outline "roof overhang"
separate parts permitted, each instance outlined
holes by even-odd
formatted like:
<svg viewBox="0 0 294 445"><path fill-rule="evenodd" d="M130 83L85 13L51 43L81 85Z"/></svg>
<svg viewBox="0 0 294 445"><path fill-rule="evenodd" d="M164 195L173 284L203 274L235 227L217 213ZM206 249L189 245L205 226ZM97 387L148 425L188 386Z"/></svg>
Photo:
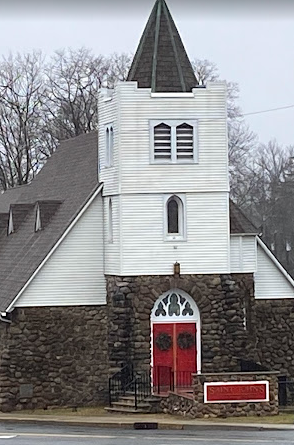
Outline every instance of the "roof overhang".
<svg viewBox="0 0 294 445"><path fill-rule="evenodd" d="M260 238L261 237L257 237L257 242L258 244L264 251L273 262L280 271L292 286L293 288L294 286L294 281L292 277L290 276L286 270L279 261L276 257L270 250L266 245Z"/></svg>
<svg viewBox="0 0 294 445"><path fill-rule="evenodd" d="M80 219L94 200L101 193L104 184L102 183L91 194L82 208L74 218L63 234L38 267L15 297L12 302L7 308L5 313L8 313L12 311L16 302L21 296L35 277L47 262L65 238L70 232Z"/></svg>

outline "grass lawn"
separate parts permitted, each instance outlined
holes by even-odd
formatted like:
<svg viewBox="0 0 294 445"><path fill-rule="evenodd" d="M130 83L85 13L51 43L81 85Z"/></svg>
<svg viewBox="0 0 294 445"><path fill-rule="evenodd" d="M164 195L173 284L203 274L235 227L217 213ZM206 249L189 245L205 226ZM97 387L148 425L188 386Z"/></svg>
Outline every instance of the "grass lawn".
<svg viewBox="0 0 294 445"><path fill-rule="evenodd" d="M37 415L60 416L78 416L83 417L107 416L108 414L103 407L86 407L84 408L58 408L43 410L45 409L27 410L18 411L17 414L22 414L27 415L25 414Z"/></svg>
<svg viewBox="0 0 294 445"><path fill-rule="evenodd" d="M115 419L115 414L110 414L105 411L104 407L88 407L84 408L57 408L44 410L40 409L34 410L26 410L14 412L14 414L23 415L34 415L67 417L107 417L111 416ZM229 417L225 419L220 418L198 419L199 420L207 422L228 423L244 423L278 424L294 424L294 413L283 413L283 412L276 416L258 417L259 416L241 417ZM190 420L192 422L194 420L187 417L174 416L166 414L153 414L151 418L158 417L158 420L163 420L168 421L168 419L177 419L180 423L181 419L185 422Z"/></svg>
<svg viewBox="0 0 294 445"><path fill-rule="evenodd" d="M294 424L294 414L292 413L280 413L279 415L275 416L269 416L261 417L257 416L239 417L229 417L225 419L218 418L208 419L206 420L211 422L232 423L252 423L275 424Z"/></svg>

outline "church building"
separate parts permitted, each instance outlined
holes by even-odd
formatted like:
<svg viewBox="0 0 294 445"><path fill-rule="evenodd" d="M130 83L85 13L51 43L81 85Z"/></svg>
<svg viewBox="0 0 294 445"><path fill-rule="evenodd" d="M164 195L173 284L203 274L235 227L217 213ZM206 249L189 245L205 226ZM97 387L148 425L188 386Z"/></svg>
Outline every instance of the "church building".
<svg viewBox="0 0 294 445"><path fill-rule="evenodd" d="M294 378L294 282L262 240L257 229L230 199L229 194L226 82L209 82L204 86L198 84L182 41L165 0L156 0L133 61L127 81L118 83L113 90L101 90L98 99L99 131L63 141L36 178L29 184L0 193L0 411L67 406L90 406L107 402L109 378L129 365L135 373L146 373L150 378L151 394L161 384L169 386L173 375L173 389L191 385L192 374L240 371L244 361Z"/></svg>

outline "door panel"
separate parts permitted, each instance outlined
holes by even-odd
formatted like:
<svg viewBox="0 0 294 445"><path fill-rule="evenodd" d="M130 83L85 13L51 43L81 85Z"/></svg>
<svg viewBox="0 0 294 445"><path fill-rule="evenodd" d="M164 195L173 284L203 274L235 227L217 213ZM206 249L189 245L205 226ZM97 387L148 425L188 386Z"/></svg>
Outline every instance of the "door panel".
<svg viewBox="0 0 294 445"><path fill-rule="evenodd" d="M192 379L191 374L197 372L196 365L196 323L176 323L175 328L174 342L176 345L176 359L175 372L176 376L175 380L177 386L181 387L188 387L192 385ZM193 340L193 344L189 345L183 345L183 343L179 344L179 335L181 334L185 337L190 334L190 335Z"/></svg>
<svg viewBox="0 0 294 445"><path fill-rule="evenodd" d="M173 380L176 387L191 387L192 383L191 374L197 372L196 361L197 354L196 347L196 323L163 323L161 324L153 324L153 383L155 387L159 387L166 390L170 388L172 380L171 371L173 372ZM161 333L168 334L172 340L171 346L167 350L163 350L156 345L156 340ZM185 345L178 341L179 334L187 334L183 336L186 337L190 334L194 341L189 345Z"/></svg>
<svg viewBox="0 0 294 445"><path fill-rule="evenodd" d="M154 324L153 327L153 383L156 387L160 386L169 389L171 385L171 371L173 368L173 323L168 323L166 324ZM168 350L162 350L157 346L156 341L161 334L168 334L172 340L171 345Z"/></svg>

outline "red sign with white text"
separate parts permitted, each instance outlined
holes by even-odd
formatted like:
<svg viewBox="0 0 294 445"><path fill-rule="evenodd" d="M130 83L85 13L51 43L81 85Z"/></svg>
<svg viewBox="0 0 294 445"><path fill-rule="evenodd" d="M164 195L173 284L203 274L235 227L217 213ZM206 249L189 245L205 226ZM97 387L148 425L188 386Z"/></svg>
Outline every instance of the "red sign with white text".
<svg viewBox="0 0 294 445"><path fill-rule="evenodd" d="M256 382L218 382L204 383L204 403L227 403L250 402L265 402L269 401L269 381L258 381Z"/></svg>

